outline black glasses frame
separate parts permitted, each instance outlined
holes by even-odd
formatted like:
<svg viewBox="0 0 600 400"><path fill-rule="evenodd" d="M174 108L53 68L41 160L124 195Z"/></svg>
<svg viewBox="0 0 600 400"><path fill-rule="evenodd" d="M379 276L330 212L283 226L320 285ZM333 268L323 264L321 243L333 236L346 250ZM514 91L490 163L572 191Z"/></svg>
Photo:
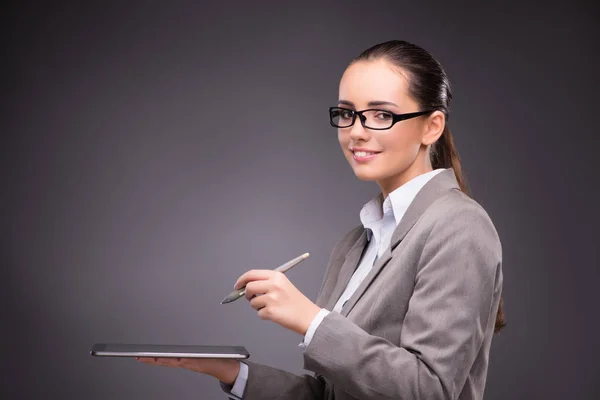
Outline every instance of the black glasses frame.
<svg viewBox="0 0 600 400"><path fill-rule="evenodd" d="M357 115L360 120L363 127L368 129L375 130L387 130L394 126L398 122L409 119L424 115L436 110L428 110L410 113L398 114L392 112L388 110L380 109L375 108L358 111L342 107L329 107L330 120L330 124L334 127L341 128L347 128L353 126L356 120ZM362 114L368 111L380 111L392 115L392 122L390 126L386 128L373 128L366 126L365 127L366 117ZM332 114L333 110L340 110L347 111L352 113L352 121L350 125L345 126L341 126L334 124Z"/></svg>

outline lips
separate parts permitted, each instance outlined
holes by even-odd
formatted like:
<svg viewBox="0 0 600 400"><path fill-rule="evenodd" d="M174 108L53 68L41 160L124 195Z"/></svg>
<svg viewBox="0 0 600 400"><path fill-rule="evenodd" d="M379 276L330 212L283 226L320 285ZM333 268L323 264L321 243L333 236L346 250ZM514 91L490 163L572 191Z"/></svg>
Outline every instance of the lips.
<svg viewBox="0 0 600 400"><path fill-rule="evenodd" d="M349 150L354 153L363 153L376 154L381 152L379 151L378 151L366 148L354 147L349 147ZM365 154L360 154L363 155Z"/></svg>
<svg viewBox="0 0 600 400"><path fill-rule="evenodd" d="M353 159L358 162L363 163L363 162L367 162L375 158L380 152L366 149L362 149L354 148L355 149L350 149L353 154Z"/></svg>

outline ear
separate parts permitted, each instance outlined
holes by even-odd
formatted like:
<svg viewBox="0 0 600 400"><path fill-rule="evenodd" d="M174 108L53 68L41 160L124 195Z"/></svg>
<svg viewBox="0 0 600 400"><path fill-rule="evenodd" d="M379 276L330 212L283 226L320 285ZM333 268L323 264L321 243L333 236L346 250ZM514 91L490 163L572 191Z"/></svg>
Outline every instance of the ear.
<svg viewBox="0 0 600 400"><path fill-rule="evenodd" d="M445 116L443 112L439 111L434 111L427 119L424 124L423 127L422 144L427 146L435 143L442 134L445 126Z"/></svg>

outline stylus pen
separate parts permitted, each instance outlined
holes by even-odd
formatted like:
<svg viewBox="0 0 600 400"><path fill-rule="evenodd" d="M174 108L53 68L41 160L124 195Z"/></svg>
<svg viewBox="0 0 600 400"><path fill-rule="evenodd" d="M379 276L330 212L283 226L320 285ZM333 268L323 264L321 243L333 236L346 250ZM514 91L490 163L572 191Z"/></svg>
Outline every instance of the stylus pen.
<svg viewBox="0 0 600 400"><path fill-rule="evenodd" d="M289 261L276 268L275 271L278 271L284 273L307 258L309 255L309 253L304 253L304 254ZM221 304L224 304L232 302L244 296L245 294L245 286L241 288L232 292L228 295L222 300Z"/></svg>

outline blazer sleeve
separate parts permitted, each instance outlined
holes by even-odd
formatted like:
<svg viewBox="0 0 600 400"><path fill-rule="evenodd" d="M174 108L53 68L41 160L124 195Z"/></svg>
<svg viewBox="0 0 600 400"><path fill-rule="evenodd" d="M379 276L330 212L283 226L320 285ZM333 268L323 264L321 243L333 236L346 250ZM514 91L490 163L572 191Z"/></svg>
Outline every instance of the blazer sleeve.
<svg viewBox="0 0 600 400"><path fill-rule="evenodd" d="M273 399L306 400L315 400L325 399L325 382L323 378L319 376L313 376L306 374L300 376L286 371L269 366L244 360L244 363L248 365L248 378L242 399L247 400L269 400ZM231 391L232 387L221 382L220 384L223 391L227 393Z"/></svg>
<svg viewBox="0 0 600 400"><path fill-rule="evenodd" d="M501 265L501 250L496 231L484 210L477 204L446 211L435 223L424 245L417 269L414 291L403 323L400 347L383 338L371 335L339 313L332 312L321 322L304 354L304 368L327 377L334 385L359 399L457 399L486 335L493 331L494 317L498 304L497 282Z"/></svg>

